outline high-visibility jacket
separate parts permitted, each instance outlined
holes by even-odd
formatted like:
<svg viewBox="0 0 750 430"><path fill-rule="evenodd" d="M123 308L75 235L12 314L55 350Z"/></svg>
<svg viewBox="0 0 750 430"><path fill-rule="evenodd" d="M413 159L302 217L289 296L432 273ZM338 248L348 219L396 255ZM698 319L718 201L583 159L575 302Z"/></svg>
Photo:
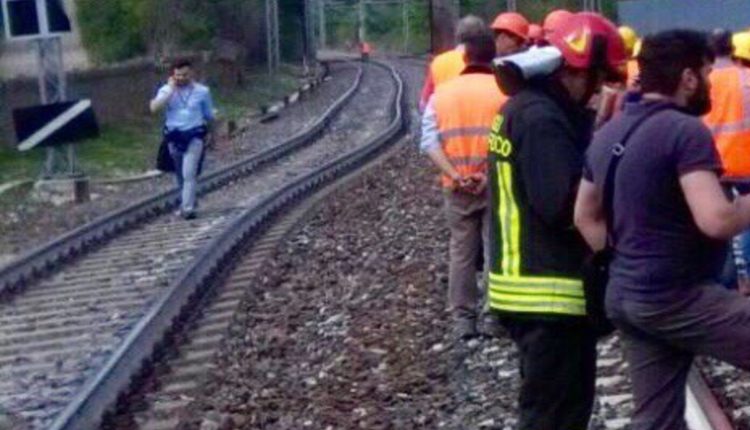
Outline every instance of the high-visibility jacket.
<svg viewBox="0 0 750 430"><path fill-rule="evenodd" d="M459 76L466 67L463 50L453 49L437 56L431 64L430 69L431 74L435 88L446 82Z"/></svg>
<svg viewBox="0 0 750 430"><path fill-rule="evenodd" d="M636 59L632 59L627 62L627 88L633 88L640 73L639 65Z"/></svg>
<svg viewBox="0 0 750 430"><path fill-rule="evenodd" d="M460 46L455 49L440 54L434 58L430 64L420 98L420 109L424 109L437 87L460 75L466 67L464 56L464 49Z"/></svg>
<svg viewBox="0 0 750 430"><path fill-rule="evenodd" d="M463 74L437 88L433 98L433 104L437 119L438 135L443 151L451 163L461 175L468 175L487 172L488 139L492 122L506 98L499 89L491 70L487 68L470 67ZM446 175L442 175L442 185L447 188L455 187L454 181Z"/></svg>
<svg viewBox="0 0 750 430"><path fill-rule="evenodd" d="M573 209L577 188L581 175L585 151L590 138L592 123L590 115L558 87L541 85L523 89L506 103L492 128L488 161L489 169L491 252L488 300L491 309L508 317L530 319L577 319L586 315L586 304L581 277L581 270L587 248L581 236L573 225Z"/></svg>
<svg viewBox="0 0 750 430"><path fill-rule="evenodd" d="M736 65L725 59L720 59L716 64L710 76L712 111L703 118L713 135L725 170L725 177L750 177L750 69Z"/></svg>

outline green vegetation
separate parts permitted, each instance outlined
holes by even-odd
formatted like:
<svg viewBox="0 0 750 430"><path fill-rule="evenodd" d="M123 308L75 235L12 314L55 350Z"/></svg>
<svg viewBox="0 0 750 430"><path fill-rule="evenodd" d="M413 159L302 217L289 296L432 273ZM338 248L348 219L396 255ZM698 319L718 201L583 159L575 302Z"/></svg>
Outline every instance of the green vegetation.
<svg viewBox="0 0 750 430"><path fill-rule="evenodd" d="M153 159L159 139L158 131L159 127L156 121L143 121L143 124L130 124L118 127L106 127L102 129L100 137L82 142L77 145L78 156L84 171L93 177L117 177L144 171L153 165ZM7 145L0 145L0 183L23 179L33 179L40 174L46 150L41 148L22 153Z"/></svg>
<svg viewBox="0 0 750 430"><path fill-rule="evenodd" d="M366 38L375 45L376 49L397 52L422 53L428 51L430 43L429 8L427 0L411 0L407 6L409 33L408 41L404 39L406 33L402 6L398 4L367 5L366 10ZM356 0L349 0L347 5L328 9L326 14L328 45L337 48L350 48L357 39L358 8ZM532 21L541 23L545 15L555 9L564 8L573 11L579 10L582 4L581 0L517 0L518 10ZM506 10L507 0L460 0L460 15L475 14L491 22L498 13ZM604 14L614 20L617 14L616 0L603 0Z"/></svg>
<svg viewBox="0 0 750 430"><path fill-rule="evenodd" d="M79 159L83 170L93 178L110 178L123 177L153 169L158 145L160 141L161 116L143 118L122 125L105 127L98 138L79 143L77 147ZM213 92L216 105L222 119L235 120L257 111L260 106L279 99L295 90L299 84L299 80L294 76L299 73L299 69L284 63L276 75L270 77L264 69L252 69L246 76L246 85L241 88L226 88L216 85ZM19 152L12 145L0 144L0 184L15 180L34 179L40 175L45 149L36 149L26 152Z"/></svg>
<svg viewBox="0 0 750 430"><path fill-rule="evenodd" d="M218 8L228 2L238 6L243 0L219 0L213 1L193 0L77 0L77 16L81 30L83 43L90 55L98 62L116 62L152 52L168 51L174 48L203 49L209 47L212 39L218 30Z"/></svg>

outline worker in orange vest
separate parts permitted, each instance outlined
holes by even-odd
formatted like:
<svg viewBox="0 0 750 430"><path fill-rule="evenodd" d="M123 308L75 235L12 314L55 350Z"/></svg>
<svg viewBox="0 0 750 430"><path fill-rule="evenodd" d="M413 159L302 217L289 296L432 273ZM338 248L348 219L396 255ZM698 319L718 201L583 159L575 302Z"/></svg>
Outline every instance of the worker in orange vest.
<svg viewBox="0 0 750 430"><path fill-rule="evenodd" d="M440 54L435 57L430 64L422 91L420 101L420 111L424 111L424 108L437 87L443 83L460 75L463 70L466 66L464 59L464 48L465 40L483 33L487 31L486 25L482 19L472 15L468 15L461 19L457 24L455 36L458 45L452 50Z"/></svg>
<svg viewBox="0 0 750 430"><path fill-rule="evenodd" d="M724 178L731 180L737 179L744 180L750 179L750 70L733 62L732 57L734 49L736 57L740 58L747 54L745 46L732 47L732 35L728 32L715 32L713 39L713 43L717 58L710 76L711 92L711 111L704 117L704 121L712 132L724 167Z"/></svg>
<svg viewBox="0 0 750 430"><path fill-rule="evenodd" d="M501 56L509 55L517 52L525 48L528 44L529 22L523 15L515 12L506 12L498 15L492 23L491 28L495 35L496 55Z"/></svg>
<svg viewBox="0 0 750 430"><path fill-rule="evenodd" d="M750 62L750 33L738 34L734 36L727 30L717 29L711 34L711 43L716 56L713 70L709 77L710 82L711 110L703 119L712 132L724 169L723 181L732 185L735 192L742 195L750 193L750 68L743 66L742 61ZM722 283L731 286L737 285L741 292L745 294L750 293L750 280L747 270L747 262L750 257L750 232L745 232L733 240L733 256L734 270L730 273L726 273Z"/></svg>
<svg viewBox="0 0 750 430"><path fill-rule="evenodd" d="M439 86L427 104L422 121L422 134L420 147L440 170L448 225L450 233L448 302L454 318L454 333L458 339L467 339L477 335L477 317L481 302L482 292L477 284L476 265L483 250L485 265L489 260L489 218L487 184L487 166L488 138L492 123L498 111L507 99L498 88L490 65L495 55L495 47L492 35L488 32L464 39L466 67L461 75Z"/></svg>
<svg viewBox="0 0 750 430"><path fill-rule="evenodd" d="M368 61L372 51L372 49L371 45L367 42L363 40L360 44L360 48L361 60L364 61Z"/></svg>

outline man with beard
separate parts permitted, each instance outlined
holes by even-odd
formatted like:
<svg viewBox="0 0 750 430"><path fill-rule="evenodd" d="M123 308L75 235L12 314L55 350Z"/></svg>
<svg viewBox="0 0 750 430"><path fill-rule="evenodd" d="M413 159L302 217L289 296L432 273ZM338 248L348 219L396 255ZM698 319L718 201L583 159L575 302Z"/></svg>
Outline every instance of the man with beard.
<svg viewBox="0 0 750 430"><path fill-rule="evenodd" d="M708 355L750 370L750 303L737 292L726 289L714 282L726 252L727 241L750 225L750 197L742 196L733 201L728 200L719 182L722 168L711 133L698 117L710 111L709 78L714 55L704 34L687 30L674 30L646 37L639 58L643 96L641 102L626 104L623 113L605 125L596 135L588 152L575 210L575 223L590 246L597 251L609 247L613 255L606 297L606 313L620 330L629 364L635 404L632 428L636 430L686 430L684 419L686 378L695 354Z"/></svg>

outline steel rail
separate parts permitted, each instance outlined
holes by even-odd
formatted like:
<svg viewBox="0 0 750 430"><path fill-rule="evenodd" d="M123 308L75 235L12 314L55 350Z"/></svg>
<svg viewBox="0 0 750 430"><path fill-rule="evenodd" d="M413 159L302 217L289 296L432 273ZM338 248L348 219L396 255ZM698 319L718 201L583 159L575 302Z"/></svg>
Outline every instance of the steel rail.
<svg viewBox="0 0 750 430"><path fill-rule="evenodd" d="M168 288L166 293L147 313L138 323L102 369L86 384L82 390L54 421L50 430L73 430L94 429L98 427L105 413L115 405L119 396L127 390L132 380L149 361L172 330L191 309L191 304L199 301L214 286L212 281L224 265L264 228L273 216L284 208L327 184L367 163L373 156L393 142L404 130L406 123L404 112L404 84L398 72L391 66L373 61L372 64L385 68L389 71L397 87L396 93L391 101L394 106L391 121L384 131L367 141L365 145L323 165L318 169L290 183L273 196L269 196L253 207L244 211L224 232L212 240Z"/></svg>
<svg viewBox="0 0 750 430"><path fill-rule="evenodd" d="M26 282L30 281L55 268L56 265L84 252L92 246L112 237L130 227L167 211L177 205L179 198L179 190L175 188L146 197L133 204L96 219L58 237L32 250L0 269L0 297L7 297ZM357 75L351 87L340 97L309 127L274 147L218 169L200 178L197 193L203 194L216 189L236 178L250 174L262 166L278 159L314 141L355 93L362 81L363 69L359 65Z"/></svg>
<svg viewBox="0 0 750 430"><path fill-rule="evenodd" d="M734 430L734 427L714 395L709 388L699 370L693 365L688 375L686 417L691 430Z"/></svg>

